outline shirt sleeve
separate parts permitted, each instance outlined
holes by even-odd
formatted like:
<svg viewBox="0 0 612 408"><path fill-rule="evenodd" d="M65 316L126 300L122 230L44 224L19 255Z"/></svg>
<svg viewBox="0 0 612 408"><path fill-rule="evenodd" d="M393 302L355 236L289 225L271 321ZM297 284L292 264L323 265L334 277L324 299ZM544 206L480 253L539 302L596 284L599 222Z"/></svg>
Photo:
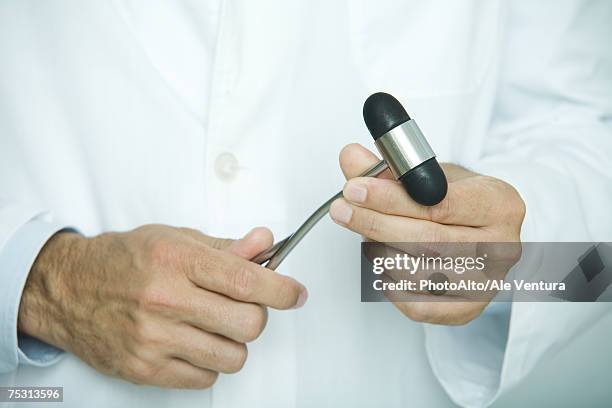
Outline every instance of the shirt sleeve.
<svg viewBox="0 0 612 408"><path fill-rule="evenodd" d="M59 360L62 351L50 345L31 337L18 334L17 322L20 300L30 269L42 247L53 234L68 227L51 221L49 215L35 210L15 205L2 205L0 209L0 271L2 283L0 287L0 313L3 317L0 321L0 374L15 370L19 364L25 364L39 366L49 365Z"/></svg>
<svg viewBox="0 0 612 408"><path fill-rule="evenodd" d="M609 168L612 145L612 49L608 44L612 34L612 2L571 0L549 1L515 0L507 3L505 27L502 32L503 57L501 62L497 98L491 121L489 140L482 158L466 166L477 172L499 178L513 185L525 200L527 212L521 235L521 241L610 241L612 233L612 173ZM458 405L473 407L488 406L501 394L525 378L538 363L553 356L610 311L610 306L602 303L536 303L518 302L513 304L491 304L480 317L462 327L426 326L426 348L432 367L443 387Z"/></svg>

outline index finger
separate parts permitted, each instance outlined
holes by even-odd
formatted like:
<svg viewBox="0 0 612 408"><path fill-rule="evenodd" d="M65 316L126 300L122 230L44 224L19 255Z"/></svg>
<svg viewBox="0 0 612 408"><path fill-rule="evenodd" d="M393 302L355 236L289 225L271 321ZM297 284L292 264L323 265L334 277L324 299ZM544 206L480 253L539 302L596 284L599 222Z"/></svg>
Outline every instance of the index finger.
<svg viewBox="0 0 612 408"><path fill-rule="evenodd" d="M304 286L291 277L283 275L232 254L202 245L191 257L186 268L190 280L199 287L222 294L239 301L262 304L277 309L287 309L301 307L306 301L308 293Z"/></svg>
<svg viewBox="0 0 612 408"><path fill-rule="evenodd" d="M498 214L494 209L503 205L502 199L499 195L477 182L457 182L449 184L447 195L443 201L433 206L425 206L417 203L409 197L402 185L397 181L362 177L358 177L350 180L346 183L343 190L345 198L349 200L355 205L373 210L385 214L416 218L431 221L442 224L480 227L489 225L497 220Z"/></svg>
<svg viewBox="0 0 612 408"><path fill-rule="evenodd" d="M366 170L370 168L380 160L373 152L358 143L353 143L345 146L341 151L339 159L341 168L345 177L347 180L361 175ZM470 176L470 172L460 166L448 163L440 163L449 183L465 178ZM376 177L384 179L394 180L389 168Z"/></svg>
<svg viewBox="0 0 612 408"><path fill-rule="evenodd" d="M341 151L339 157L340 165L344 175L347 180L361 175L362 173L370 168L381 160L372 152L366 148L356 143L352 143L344 147ZM378 178L393 179L393 177L389 169L387 169L378 176Z"/></svg>

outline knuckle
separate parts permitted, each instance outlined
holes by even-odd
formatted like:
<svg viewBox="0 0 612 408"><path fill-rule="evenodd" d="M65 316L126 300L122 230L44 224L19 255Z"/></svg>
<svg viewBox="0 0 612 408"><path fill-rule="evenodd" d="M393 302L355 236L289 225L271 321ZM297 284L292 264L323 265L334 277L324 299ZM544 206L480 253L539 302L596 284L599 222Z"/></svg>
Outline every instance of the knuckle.
<svg viewBox="0 0 612 408"><path fill-rule="evenodd" d="M156 376L159 371L159 369L153 365L151 364L145 364L141 366L137 372L138 379L144 382L145 383L151 383L152 381Z"/></svg>
<svg viewBox="0 0 612 408"><path fill-rule="evenodd" d="M146 224L138 227L133 230L133 232L139 235L148 236L150 236L154 234L160 230L164 227L158 224Z"/></svg>
<svg viewBox="0 0 612 408"><path fill-rule="evenodd" d="M238 372L243 368L246 362L248 355L248 347L244 344L241 343L233 350L231 358L227 368L226 373L230 374Z"/></svg>
<svg viewBox="0 0 612 408"><path fill-rule="evenodd" d="M200 233L200 232L192 228L186 227L178 227L177 229L181 232L188 235L194 235L194 236Z"/></svg>
<svg viewBox="0 0 612 408"><path fill-rule="evenodd" d="M151 261L154 265L165 266L173 264L177 261L177 256L179 252L177 243L168 237L159 235L149 238L147 245L147 251Z"/></svg>
<svg viewBox="0 0 612 408"><path fill-rule="evenodd" d="M142 310L157 311L159 312L164 311L168 311L180 308L179 302L180 302L179 298L172 295L169 290L163 288L153 287L144 288L141 292L139 298L139 304Z"/></svg>
<svg viewBox="0 0 612 408"><path fill-rule="evenodd" d="M244 314L244 319L242 323L242 338L239 340L246 342L251 342L258 338L263 331L266 325L267 321L267 310L265 307L258 305L252 305L253 310L249 312Z"/></svg>
<svg viewBox="0 0 612 408"><path fill-rule="evenodd" d="M394 190L395 185L391 183L385 183L381 190L380 195L380 201L381 211L385 213L389 213L393 211L395 201L396 201L394 193L395 189Z"/></svg>
<svg viewBox="0 0 612 408"><path fill-rule="evenodd" d="M253 270L245 266L240 266L233 271L229 280L230 287L229 290L235 296L240 299L251 299L254 293L256 278L257 280L256 274Z"/></svg>
<svg viewBox="0 0 612 408"><path fill-rule="evenodd" d="M134 343L142 349L142 346L147 346L147 348L158 345L164 342L161 337L159 332L152 325L145 323L140 323L134 327L132 338Z"/></svg>
<svg viewBox="0 0 612 408"><path fill-rule="evenodd" d="M509 260L511 264L512 265L516 264L521 259L522 255L522 246L520 242L517 243L513 244L512 244L510 249L509 250L510 253Z"/></svg>
<svg viewBox="0 0 612 408"><path fill-rule="evenodd" d="M214 250L207 246L202 246L197 248L197 250L188 250L185 254L185 261L183 269L187 277L191 280L197 281L199 273L201 273L213 270L219 267L220 262L219 254L214 252Z"/></svg>
<svg viewBox="0 0 612 408"><path fill-rule="evenodd" d="M526 214L526 207L525 203L519 193L513 187L508 185L508 186L511 191L509 195L510 197L508 201L510 203L509 208L509 215L513 220L517 220L521 222L521 224L524 219Z"/></svg>
<svg viewBox="0 0 612 408"><path fill-rule="evenodd" d="M218 362L221 358L221 352L215 345L214 347L209 345L209 346L202 348L198 354L199 354L198 358L202 361L207 362Z"/></svg>
<svg viewBox="0 0 612 408"><path fill-rule="evenodd" d="M218 378L218 372L207 370L206 372L202 373L202 375L198 382L198 388L204 389L211 388L216 382Z"/></svg>
<svg viewBox="0 0 612 408"><path fill-rule="evenodd" d="M522 198L516 189L511 185L502 180L493 177L483 176L492 191L496 193L500 198L502 200L500 204L504 216L512 220L521 220L525 217L526 209L525 204Z"/></svg>
<svg viewBox="0 0 612 408"><path fill-rule="evenodd" d="M418 234L419 240L418 242L429 243L439 243L444 242L444 237L442 232L440 229L432 227L427 227L423 226Z"/></svg>
<svg viewBox="0 0 612 408"><path fill-rule="evenodd" d="M280 283L279 292L279 298L282 304L282 308L290 308L297 304L301 290L298 284L292 279L287 277L283 277Z"/></svg>
<svg viewBox="0 0 612 408"><path fill-rule="evenodd" d="M140 385L149 384L153 384L154 380L159 372L160 368L153 364L147 361L137 358L133 358L128 360L125 372L124 372L123 376L130 381Z"/></svg>
<svg viewBox="0 0 612 408"><path fill-rule="evenodd" d="M427 207L428 217L429 220L434 222L443 223L448 222L452 213L451 200L447 198L443 200L438 204L433 206Z"/></svg>
<svg viewBox="0 0 612 408"><path fill-rule="evenodd" d="M139 345L146 344L148 339L148 331L144 329L144 324L140 323L135 326L131 336L132 341L137 345Z"/></svg>
<svg viewBox="0 0 612 408"><path fill-rule="evenodd" d="M376 236L380 231L380 222L375 212L371 211L364 214L363 219L363 230L364 234L370 237Z"/></svg>
<svg viewBox="0 0 612 408"><path fill-rule="evenodd" d="M234 241L233 239L223 238L215 238L208 241L209 246L210 246L215 249L219 250L223 250L230 246Z"/></svg>

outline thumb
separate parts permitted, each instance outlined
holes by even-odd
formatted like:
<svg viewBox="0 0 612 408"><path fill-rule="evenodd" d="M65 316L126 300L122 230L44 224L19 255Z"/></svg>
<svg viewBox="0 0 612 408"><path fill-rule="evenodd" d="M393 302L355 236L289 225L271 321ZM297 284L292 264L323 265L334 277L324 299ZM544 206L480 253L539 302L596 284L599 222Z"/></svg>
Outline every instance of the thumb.
<svg viewBox="0 0 612 408"><path fill-rule="evenodd" d="M182 232L201 243L213 248L229 252L233 254L249 260L273 245L273 237L272 233L268 228L262 227L256 227L250 231L242 238L236 240L234 239L219 238L206 235L196 230L188 228L179 228Z"/></svg>
<svg viewBox="0 0 612 408"><path fill-rule="evenodd" d="M358 176L371 167L378 163L380 159L372 152L366 148L356 143L354 143L346 146L341 150L339 158L340 166L346 179L350 179ZM387 169L377 177L391 179L393 178L389 170Z"/></svg>
<svg viewBox="0 0 612 408"><path fill-rule="evenodd" d="M253 258L260 253L269 248L273 245L273 237L272 233L268 228L262 227L257 227L248 232L242 239L234 240L224 249L233 254L249 260Z"/></svg>

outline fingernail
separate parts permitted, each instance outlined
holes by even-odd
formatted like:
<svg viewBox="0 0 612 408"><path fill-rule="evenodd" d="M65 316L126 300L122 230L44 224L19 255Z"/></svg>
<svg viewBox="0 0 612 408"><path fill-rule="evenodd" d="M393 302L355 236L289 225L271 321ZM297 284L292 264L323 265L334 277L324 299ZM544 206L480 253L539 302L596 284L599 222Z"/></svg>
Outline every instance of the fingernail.
<svg viewBox="0 0 612 408"><path fill-rule="evenodd" d="M358 182L351 182L349 181L346 186L343 193L344 197L350 201L357 203L365 203L367 196L367 188L362 184Z"/></svg>
<svg viewBox="0 0 612 408"><path fill-rule="evenodd" d="M300 294L296 303L293 308L293 309L297 309L302 307L306 302L308 298L308 292L306 288L304 286L304 288Z"/></svg>
<svg viewBox="0 0 612 408"><path fill-rule="evenodd" d="M348 224L351 219L353 211L351 207L346 201L342 199L337 199L332 205L330 209L330 215L333 220L339 223L344 224Z"/></svg>

